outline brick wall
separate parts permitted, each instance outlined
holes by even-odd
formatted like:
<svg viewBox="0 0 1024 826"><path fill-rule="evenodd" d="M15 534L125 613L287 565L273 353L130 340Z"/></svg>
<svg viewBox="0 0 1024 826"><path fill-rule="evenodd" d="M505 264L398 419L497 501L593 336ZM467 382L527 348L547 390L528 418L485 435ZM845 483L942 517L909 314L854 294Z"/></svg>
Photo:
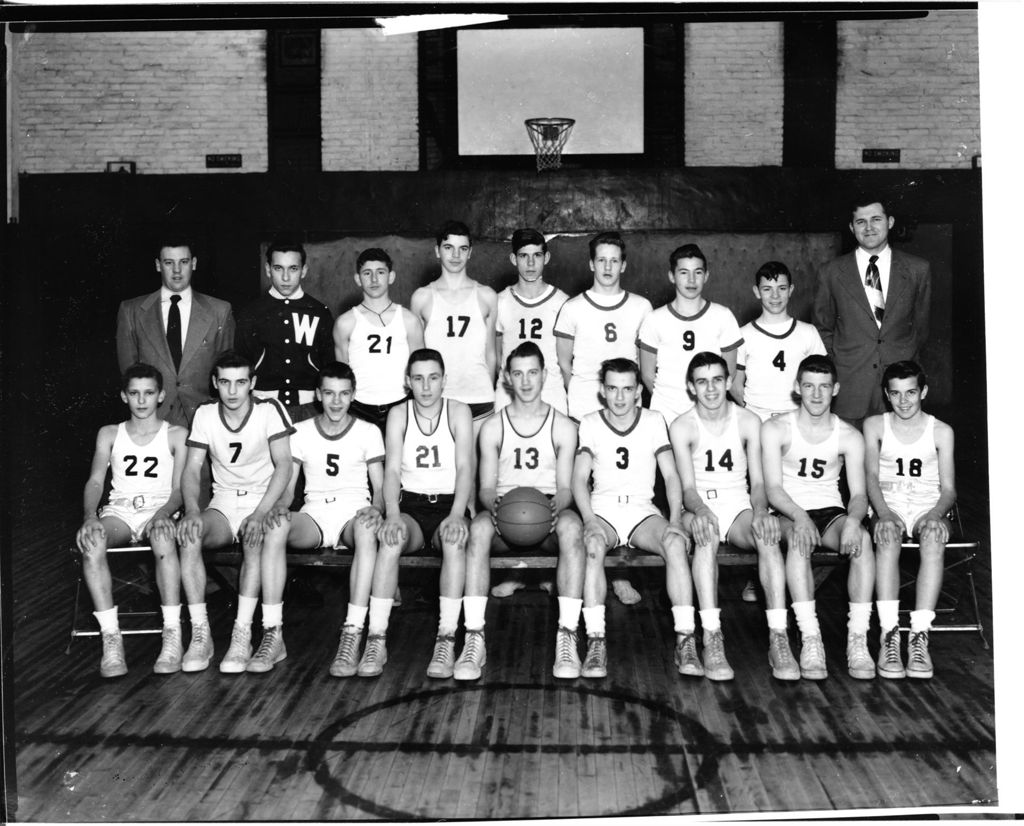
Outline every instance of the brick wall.
<svg viewBox="0 0 1024 826"><path fill-rule="evenodd" d="M782 52L782 23L687 24L685 28L685 157L687 166L751 166L780 165L782 160L783 63Z"/></svg>
<svg viewBox="0 0 1024 826"><path fill-rule="evenodd" d="M973 10L931 11L927 19L902 21L843 21L838 24L839 67L838 65L836 168L970 168L972 155L980 153L980 119L977 12ZM862 164L862 148L900 148L900 164Z"/></svg>
<svg viewBox="0 0 1024 826"><path fill-rule="evenodd" d="M415 34L385 37L376 29L328 29L323 32L322 85L322 166L325 171L392 170L417 170L419 162L417 59L417 38Z"/></svg>
<svg viewBox="0 0 1024 826"><path fill-rule="evenodd" d="M12 127L17 133L18 170L25 173L102 172L108 160L135 160L139 173L204 173L207 153L240 153L243 157L242 173L267 170L265 33L261 31L213 31L201 32L34 33L13 35L15 113Z"/></svg>

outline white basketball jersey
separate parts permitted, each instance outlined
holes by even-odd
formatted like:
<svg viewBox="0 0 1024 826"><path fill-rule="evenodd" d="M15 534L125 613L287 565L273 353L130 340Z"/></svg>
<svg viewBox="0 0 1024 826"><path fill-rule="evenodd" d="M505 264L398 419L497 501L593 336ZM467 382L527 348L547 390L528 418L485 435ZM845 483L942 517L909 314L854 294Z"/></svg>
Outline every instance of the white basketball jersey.
<svg viewBox="0 0 1024 826"><path fill-rule="evenodd" d="M146 445L139 445L131 437L124 422L118 425L110 456L111 480L111 499L144 496L148 499L169 498L173 484L173 456L170 449L169 436L169 423L165 421Z"/></svg>
<svg viewBox="0 0 1024 826"><path fill-rule="evenodd" d="M737 353L737 368L745 368L744 402L765 421L771 414L795 410L798 406L793 397L793 389L799 364L807 355L827 354L818 332L813 325L792 318L789 324L765 327L755 320L741 327L743 342Z"/></svg>
<svg viewBox="0 0 1024 826"><path fill-rule="evenodd" d="M404 490L428 494L454 494L456 478L455 440L450 421L448 399L443 400L437 423L431 433L426 433L422 430L415 414L414 400L405 401L406 421L400 470L401 486Z"/></svg>
<svg viewBox="0 0 1024 826"><path fill-rule="evenodd" d="M739 348L743 340L733 313L722 305L710 301L694 316L681 316L670 303L655 310L646 318L639 332L639 348L656 355L656 374L650 408L659 411L669 421L694 406L686 390L686 374L690 361L696 353L705 351L720 354Z"/></svg>
<svg viewBox="0 0 1024 826"><path fill-rule="evenodd" d="M554 495L556 491L556 455L553 432L556 411L550 408L539 429L532 434L526 435L517 431L508 416L508 407L499 413L502 429L502 434L499 449L496 492L500 496L519 486L533 487L548 495Z"/></svg>
<svg viewBox="0 0 1024 826"><path fill-rule="evenodd" d="M805 510L811 510L842 505L838 482L843 460L839 452L839 419L833 415L831 433L820 443L812 444L803 437L798 426L796 413L789 413L779 417L789 427L790 444L782 458L783 488L796 504Z"/></svg>
<svg viewBox="0 0 1024 826"><path fill-rule="evenodd" d="M927 422L921 436L911 444L906 444L898 440L892 429L893 412L886 412L883 417L883 431L879 459L879 481L886 484L888 488L902 491L908 494L930 494L933 498L940 492L940 481L937 450L934 438L934 417L927 414Z"/></svg>
<svg viewBox="0 0 1024 826"><path fill-rule="evenodd" d="M719 435L712 433L695 410L688 413L696 422L698 438L692 450L692 456L697 490L703 495L713 489L720 496L725 492L747 493L747 472L748 468L745 448L740 434L736 406L728 401L728 416L724 431Z"/></svg>
<svg viewBox="0 0 1024 826"><path fill-rule="evenodd" d="M653 500L658 454L671 448L664 418L659 412L638 408L636 421L624 431L619 431L608 422L606 410L596 411L585 416L580 423L578 454L585 452L592 456L592 496L626 497L631 504Z"/></svg>
<svg viewBox="0 0 1024 826"><path fill-rule="evenodd" d="M396 311L387 325L382 327L372 323L369 316L359 307L354 307L355 318L348 349L349 364L356 376L356 399L366 405L386 405L406 397L405 372L410 351L404 318L405 308L396 305Z"/></svg>
<svg viewBox="0 0 1024 826"><path fill-rule="evenodd" d="M287 438L294 430L287 412L278 400L252 397L250 409L245 419L237 429L232 429L224 420L220 403L215 401L204 403L197 409L187 444L207 449L211 463L214 495L239 491L262 495L267 490L274 468L268 442L281 438Z"/></svg>
<svg viewBox="0 0 1024 826"><path fill-rule="evenodd" d="M291 439L292 460L302 465L305 481L305 501L309 503L331 498L346 498L365 497L367 504L371 499L367 471L368 464L384 461L385 450L380 430L375 426L354 417L343 432L335 436L326 435L321 428L318 417L297 423Z"/></svg>
<svg viewBox="0 0 1024 826"><path fill-rule="evenodd" d="M621 300L612 306L603 306L595 301L588 291L565 301L555 323L555 336L573 341L572 376L569 387L569 415L580 421L588 413L600 410L602 406L598 397L600 365L604 360L621 357L637 360L637 336L643 320L651 310L650 302L641 296L624 290Z"/></svg>
<svg viewBox="0 0 1024 826"><path fill-rule="evenodd" d="M496 331L501 334L501 345L502 351L499 355L499 372L503 371L509 354L523 341L533 341L540 348L545 360L546 377L541 399L563 412L567 410L565 390L560 370L558 366L554 330L555 322L562 306L568 299L567 293L549 284L542 296L533 300L522 297L510 286L498 293L497 300ZM495 406L499 410L512 400L499 379L496 389Z"/></svg>
<svg viewBox="0 0 1024 826"><path fill-rule="evenodd" d="M475 283L467 298L458 304L452 303L444 292L431 285L432 305L430 316L424 330L424 345L441 353L445 363L447 379L445 396L469 404L494 402L494 388L485 357L488 331L478 297L479 287Z"/></svg>

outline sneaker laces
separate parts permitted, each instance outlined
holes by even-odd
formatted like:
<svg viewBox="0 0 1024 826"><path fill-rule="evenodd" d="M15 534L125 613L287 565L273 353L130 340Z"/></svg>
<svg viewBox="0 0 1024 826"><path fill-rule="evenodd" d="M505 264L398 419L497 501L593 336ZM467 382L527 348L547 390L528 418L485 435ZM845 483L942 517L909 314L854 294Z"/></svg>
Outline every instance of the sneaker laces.
<svg viewBox="0 0 1024 826"><path fill-rule="evenodd" d="M347 627L342 629L340 640L335 659L340 659L347 662L355 659L356 652L358 648L359 634L358 630L346 630Z"/></svg>
<svg viewBox="0 0 1024 826"><path fill-rule="evenodd" d="M260 659L269 658L273 647L277 640L278 633L277 628L273 628L265 630L254 658Z"/></svg>
<svg viewBox="0 0 1024 826"><path fill-rule="evenodd" d="M118 644L120 640L120 636L119 632L105 632L102 634L103 650L103 658L114 657L120 658L120 653L118 649Z"/></svg>
<svg viewBox="0 0 1024 826"><path fill-rule="evenodd" d="M792 653L788 643L788 637L784 632L778 631L773 631L770 635L770 645L771 651L775 660L778 664L789 664L792 660Z"/></svg>
<svg viewBox="0 0 1024 826"><path fill-rule="evenodd" d="M556 650L556 660L558 664L574 664L577 647L577 633L562 627L557 635Z"/></svg>
<svg viewBox="0 0 1024 826"><path fill-rule="evenodd" d="M431 662L435 662L447 665L452 664L454 652L454 635L439 635L436 639L432 658Z"/></svg>
<svg viewBox="0 0 1024 826"><path fill-rule="evenodd" d="M375 665L382 659L385 641L385 636L381 635L368 635L363 655L363 662L367 664L371 664Z"/></svg>
<svg viewBox="0 0 1024 826"><path fill-rule="evenodd" d="M482 656L484 638L482 631L476 630L467 630L465 638L464 647L461 659L478 663Z"/></svg>
<svg viewBox="0 0 1024 826"><path fill-rule="evenodd" d="M929 639L927 631L911 633L908 648L909 657L911 661L922 666L927 666L927 648Z"/></svg>
<svg viewBox="0 0 1024 826"><path fill-rule="evenodd" d="M205 646L209 639L210 627L208 623L205 622L198 625L194 625L192 631L192 637L190 647L193 645L198 646ZM234 644L235 636L235 632L233 629L232 636L232 644Z"/></svg>
<svg viewBox="0 0 1024 826"><path fill-rule="evenodd" d="M803 638L803 652L807 652L807 658L825 665L825 655L823 641L820 635L814 635Z"/></svg>
<svg viewBox="0 0 1024 826"><path fill-rule="evenodd" d="M724 638L721 631L709 632L705 647L705 652L709 659L716 661L725 659L724 646Z"/></svg>
<svg viewBox="0 0 1024 826"><path fill-rule="evenodd" d="M686 633L676 646L676 651L679 659L683 662L690 660L700 660L697 656L695 638L693 633Z"/></svg>
<svg viewBox="0 0 1024 826"><path fill-rule="evenodd" d="M594 636L589 639L588 644L588 650L586 660L587 664L595 664L599 662L605 651L605 638L602 636Z"/></svg>
<svg viewBox="0 0 1024 826"><path fill-rule="evenodd" d="M900 652L900 635L898 627L894 627L885 633L883 641L883 653L885 664L893 667L897 670L902 667Z"/></svg>
<svg viewBox="0 0 1024 826"><path fill-rule="evenodd" d="M870 661L868 652L866 634L854 633L849 636L848 643L848 656L851 661L861 661L865 660Z"/></svg>

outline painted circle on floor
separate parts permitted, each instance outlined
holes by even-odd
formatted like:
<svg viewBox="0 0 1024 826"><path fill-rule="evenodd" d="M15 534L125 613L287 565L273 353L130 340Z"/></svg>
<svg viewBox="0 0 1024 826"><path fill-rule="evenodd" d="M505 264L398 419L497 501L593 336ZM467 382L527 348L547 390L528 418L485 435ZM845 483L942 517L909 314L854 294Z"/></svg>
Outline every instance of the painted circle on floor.
<svg viewBox="0 0 1024 826"><path fill-rule="evenodd" d="M658 700L583 686L497 683L441 688L410 693L363 708L330 724L309 745L305 759L318 784L330 795L373 816L394 820L431 819L438 817L429 801L445 799L444 811L451 812L454 795L495 796L510 778L524 778L517 761L531 761L532 785L557 800L557 785L563 772L575 795L581 777L591 776L598 802L602 799L604 777L595 768L595 759L619 754L639 765L633 792L609 790L610 810L579 813L597 816L653 814L664 812L691 798L717 772L718 760L726 748L696 720ZM417 784L409 806L400 801L404 788L386 784L377 760L387 760L387 778L407 778L407 785ZM483 771L486 760L503 759L500 777ZM616 802L620 796L631 798L633 804L620 809ZM556 816L552 810L527 816Z"/></svg>

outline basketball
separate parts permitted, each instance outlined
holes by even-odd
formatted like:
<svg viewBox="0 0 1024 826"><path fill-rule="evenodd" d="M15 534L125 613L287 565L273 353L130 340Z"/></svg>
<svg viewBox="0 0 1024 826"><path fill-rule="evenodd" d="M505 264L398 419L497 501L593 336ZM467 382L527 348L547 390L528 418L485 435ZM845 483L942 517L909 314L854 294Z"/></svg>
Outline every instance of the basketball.
<svg viewBox="0 0 1024 826"><path fill-rule="evenodd" d="M540 543L550 532L552 513L548 497L533 487L518 487L511 490L501 498L496 513L497 528L501 536L507 543L520 546L532 546Z"/></svg>

